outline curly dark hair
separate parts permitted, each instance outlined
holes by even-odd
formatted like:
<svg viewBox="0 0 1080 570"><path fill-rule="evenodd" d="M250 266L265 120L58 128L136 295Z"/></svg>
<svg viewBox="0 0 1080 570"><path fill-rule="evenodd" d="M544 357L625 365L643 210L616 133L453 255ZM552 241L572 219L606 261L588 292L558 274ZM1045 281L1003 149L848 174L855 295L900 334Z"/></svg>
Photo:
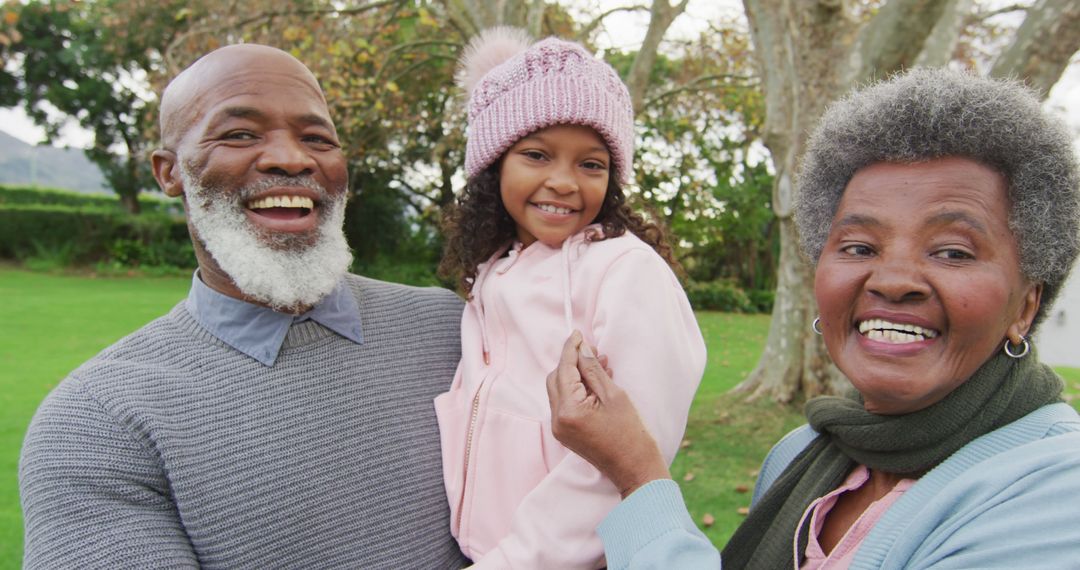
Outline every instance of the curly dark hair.
<svg viewBox="0 0 1080 570"><path fill-rule="evenodd" d="M516 236L516 224L505 208L501 197L499 171L501 160L473 176L455 202L444 211L442 225L446 243L438 271L440 277L456 281L460 292L468 298L480 264L486 261L500 248L512 242ZM665 230L659 225L634 212L626 203L626 197L616 175L609 178L603 204L593 223L602 224L603 236L587 236L588 241L597 241L620 236L629 231L654 249L668 264L677 275L682 275L682 267L675 258Z"/></svg>

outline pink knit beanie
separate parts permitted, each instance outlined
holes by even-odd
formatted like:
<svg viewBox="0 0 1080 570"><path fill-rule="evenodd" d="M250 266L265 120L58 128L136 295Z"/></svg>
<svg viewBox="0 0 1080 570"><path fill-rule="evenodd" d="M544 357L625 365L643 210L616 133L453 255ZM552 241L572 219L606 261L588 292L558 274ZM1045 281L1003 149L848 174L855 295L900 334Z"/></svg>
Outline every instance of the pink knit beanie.
<svg viewBox="0 0 1080 570"><path fill-rule="evenodd" d="M525 135L547 127L562 124L584 125L595 129L606 142L612 157L614 175L624 184L630 178L634 139L633 112L628 90L612 67L595 57L578 44L552 37L533 43L524 30L501 27L484 31L469 44L461 59L459 81L468 94L468 124L465 165L467 177L471 178L495 162L509 148Z"/></svg>

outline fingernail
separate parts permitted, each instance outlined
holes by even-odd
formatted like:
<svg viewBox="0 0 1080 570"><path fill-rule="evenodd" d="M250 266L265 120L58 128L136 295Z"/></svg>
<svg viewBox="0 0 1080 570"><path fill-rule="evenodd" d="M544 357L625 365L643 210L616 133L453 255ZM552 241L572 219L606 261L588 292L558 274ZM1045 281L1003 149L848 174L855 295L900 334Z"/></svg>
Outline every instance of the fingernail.
<svg viewBox="0 0 1080 570"><path fill-rule="evenodd" d="M583 342L579 345L579 350L582 355L587 358L594 358L595 356L587 342Z"/></svg>

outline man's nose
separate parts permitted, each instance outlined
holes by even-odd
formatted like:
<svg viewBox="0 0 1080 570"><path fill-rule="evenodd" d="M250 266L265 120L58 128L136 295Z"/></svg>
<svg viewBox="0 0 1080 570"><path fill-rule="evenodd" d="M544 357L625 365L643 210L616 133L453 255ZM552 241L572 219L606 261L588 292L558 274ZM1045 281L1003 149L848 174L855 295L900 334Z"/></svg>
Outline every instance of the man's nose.
<svg viewBox="0 0 1080 570"><path fill-rule="evenodd" d="M316 162L309 149L302 141L291 135L277 135L270 137L258 159L256 166L262 172L273 174L292 176L311 175L316 167Z"/></svg>

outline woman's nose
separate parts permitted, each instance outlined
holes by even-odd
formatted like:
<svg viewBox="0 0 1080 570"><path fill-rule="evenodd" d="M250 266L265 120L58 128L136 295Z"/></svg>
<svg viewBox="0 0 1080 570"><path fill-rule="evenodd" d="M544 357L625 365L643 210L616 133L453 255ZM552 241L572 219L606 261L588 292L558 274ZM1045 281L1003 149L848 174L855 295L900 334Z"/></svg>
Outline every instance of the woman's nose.
<svg viewBox="0 0 1080 570"><path fill-rule="evenodd" d="M872 293L892 302L900 302L921 300L930 296L931 288L922 272L918 261L906 257L896 256L881 256L873 269L869 278L866 283L866 289Z"/></svg>

